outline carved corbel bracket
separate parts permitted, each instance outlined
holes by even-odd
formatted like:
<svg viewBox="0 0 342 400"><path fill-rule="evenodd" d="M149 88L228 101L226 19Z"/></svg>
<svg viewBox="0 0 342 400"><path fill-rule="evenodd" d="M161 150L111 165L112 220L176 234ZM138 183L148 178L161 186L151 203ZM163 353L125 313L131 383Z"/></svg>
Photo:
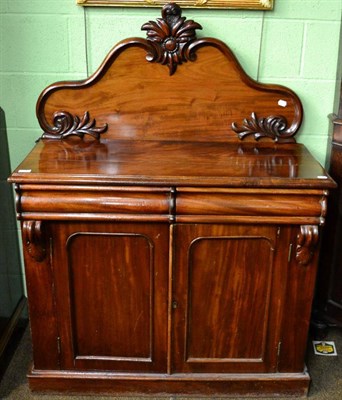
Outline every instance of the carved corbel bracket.
<svg viewBox="0 0 342 400"><path fill-rule="evenodd" d="M313 257L315 249L317 245L319 237L319 231L318 226L314 225L303 225L300 227L300 231L297 237L296 260L299 264L304 266L308 265L311 261Z"/></svg>
<svg viewBox="0 0 342 400"><path fill-rule="evenodd" d="M43 236L42 231L42 221L24 221L22 228L23 239L23 243L31 257L36 261L39 262L43 261L46 255L46 250L44 244Z"/></svg>

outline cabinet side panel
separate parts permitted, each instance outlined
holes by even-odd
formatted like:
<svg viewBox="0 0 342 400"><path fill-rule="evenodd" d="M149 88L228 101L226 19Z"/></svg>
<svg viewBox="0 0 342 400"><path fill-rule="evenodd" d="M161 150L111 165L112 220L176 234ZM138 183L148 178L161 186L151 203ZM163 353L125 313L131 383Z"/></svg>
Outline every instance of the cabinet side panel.
<svg viewBox="0 0 342 400"><path fill-rule="evenodd" d="M279 372L302 372L305 367L304 362L307 345L307 337L309 328L312 304L317 268L318 248L314 249L311 260L307 265L301 265L296 259L296 254L297 236L300 227L295 226L289 229L293 250L289 262L287 285L282 326L282 335L278 368Z"/></svg>
<svg viewBox="0 0 342 400"><path fill-rule="evenodd" d="M38 261L33 258L27 245L27 243L23 238L23 247L28 300L30 322L33 350L34 368L43 370L46 369L50 370L59 369L58 334L57 323L54 302L54 286L50 258L51 250L47 234L42 238L44 248L49 249L43 260Z"/></svg>

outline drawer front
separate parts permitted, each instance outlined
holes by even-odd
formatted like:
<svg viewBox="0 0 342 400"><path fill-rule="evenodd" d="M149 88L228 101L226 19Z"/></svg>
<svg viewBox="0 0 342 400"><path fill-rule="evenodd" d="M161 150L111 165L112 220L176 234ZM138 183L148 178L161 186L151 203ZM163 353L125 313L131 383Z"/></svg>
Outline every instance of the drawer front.
<svg viewBox="0 0 342 400"><path fill-rule="evenodd" d="M196 220L200 222L213 222L217 221L236 222L244 222L248 223L261 221L272 223L323 223L326 206L326 192L317 190L311 190L307 192L280 190L255 190L251 189L241 190L224 190L216 192L212 191L208 192L201 192L190 190L181 190L177 192L177 201L176 205L178 222L192 222Z"/></svg>
<svg viewBox="0 0 342 400"><path fill-rule="evenodd" d="M170 216L172 212L171 207L172 202L170 189L123 188L99 187L77 187L73 186L57 187L40 186L35 187L26 185L19 192L19 197L17 209L20 216L24 219L47 219L52 220L71 219L75 220L84 219L107 220L123 220L127 219L136 220L169 220Z"/></svg>
<svg viewBox="0 0 342 400"><path fill-rule="evenodd" d="M303 224L323 224L326 211L326 199L328 194L326 190L248 189L151 188L147 187L96 187L33 185L23 185L18 189L17 204L18 215L21 219L78 220L127 220L138 221L201 222L252 223Z"/></svg>

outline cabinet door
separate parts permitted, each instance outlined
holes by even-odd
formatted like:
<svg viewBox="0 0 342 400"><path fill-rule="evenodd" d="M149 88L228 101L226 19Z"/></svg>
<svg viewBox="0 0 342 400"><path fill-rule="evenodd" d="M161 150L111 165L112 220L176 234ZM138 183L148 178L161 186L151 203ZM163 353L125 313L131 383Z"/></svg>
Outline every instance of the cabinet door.
<svg viewBox="0 0 342 400"><path fill-rule="evenodd" d="M167 331L167 291L168 269L169 231L168 224L90 223L55 223L50 226L52 241L52 263L54 272L56 304L60 337L60 359L62 369L133 371L153 371L164 372L166 367Z"/></svg>
<svg viewBox="0 0 342 400"><path fill-rule="evenodd" d="M271 226L187 225L176 225L175 230L175 247L174 252L175 266L173 284L173 372L267 372L276 371L278 348L280 344L280 325L286 278L287 258L288 248L284 242L286 250L278 248L277 243L281 234L279 228Z"/></svg>

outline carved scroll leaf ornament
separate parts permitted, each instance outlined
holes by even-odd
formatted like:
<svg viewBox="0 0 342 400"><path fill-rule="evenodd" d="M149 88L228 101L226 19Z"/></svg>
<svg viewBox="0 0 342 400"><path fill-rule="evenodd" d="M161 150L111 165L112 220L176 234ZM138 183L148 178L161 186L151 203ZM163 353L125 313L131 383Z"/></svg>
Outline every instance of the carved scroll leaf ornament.
<svg viewBox="0 0 342 400"><path fill-rule="evenodd" d="M234 121L232 124L232 130L237 133L238 137L242 140L246 137L252 135L253 135L256 141L264 137L272 138L275 142L284 143L291 143L295 142L294 135L296 132L290 127L289 129L287 119L283 116L279 115L271 116L260 118L257 117L256 113L252 112L250 119L244 119L243 124L239 127Z"/></svg>
<svg viewBox="0 0 342 400"><path fill-rule="evenodd" d="M65 111L56 111L53 116L53 126L46 129L41 138L46 139L63 139L69 136L77 136L83 138L85 134L92 135L95 139L99 139L100 135L106 131L109 126L106 124L97 128L96 124L96 120L94 119L91 120L88 111L85 112L82 118Z"/></svg>
<svg viewBox="0 0 342 400"><path fill-rule="evenodd" d="M195 29L202 29L201 25L191 20L186 21L186 18L181 16L182 12L181 8L175 3L167 3L162 10L162 18L158 18L156 21L150 21L144 24L141 29L147 31L147 38L153 45L155 53L149 53L146 58L149 62L157 62L168 66L171 76L176 70L178 65L189 60L193 60L185 51L189 44L196 39Z"/></svg>
<svg viewBox="0 0 342 400"><path fill-rule="evenodd" d="M305 266L309 264L313 258L314 252L318 242L319 236L319 231L318 226L314 225L303 225L300 227L300 231L297 237L296 260L300 265Z"/></svg>

